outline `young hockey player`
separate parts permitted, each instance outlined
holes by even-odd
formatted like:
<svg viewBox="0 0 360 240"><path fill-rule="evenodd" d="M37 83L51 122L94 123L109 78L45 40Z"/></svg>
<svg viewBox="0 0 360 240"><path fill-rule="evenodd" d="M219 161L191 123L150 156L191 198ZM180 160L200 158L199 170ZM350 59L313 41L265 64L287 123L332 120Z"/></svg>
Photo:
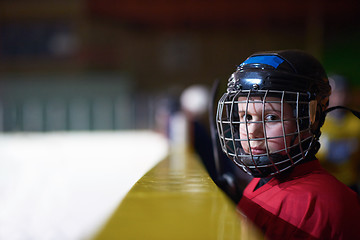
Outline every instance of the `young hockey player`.
<svg viewBox="0 0 360 240"><path fill-rule="evenodd" d="M268 239L359 239L360 233L360 207L359 200L355 192L339 181L322 168L315 156L319 148L320 129L324 122L326 114L331 110L327 108L331 89L327 76L321 64L312 56L302 51L296 50L285 50L253 54L240 65L228 80L227 91L221 98L218 103L216 122L220 142L222 149L235 164L254 177L245 189L238 205L239 211L260 228Z"/></svg>

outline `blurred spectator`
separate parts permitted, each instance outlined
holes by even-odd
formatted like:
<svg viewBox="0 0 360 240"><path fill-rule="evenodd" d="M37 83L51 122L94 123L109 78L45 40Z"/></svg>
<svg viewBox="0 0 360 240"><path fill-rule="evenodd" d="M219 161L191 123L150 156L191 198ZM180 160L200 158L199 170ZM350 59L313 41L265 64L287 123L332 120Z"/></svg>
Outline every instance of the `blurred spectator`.
<svg viewBox="0 0 360 240"><path fill-rule="evenodd" d="M208 129L208 124L205 117L208 109L208 105L210 96L210 92L208 88L203 85L192 85L185 89L182 93L180 97L180 103L182 112L184 113L188 122L188 130L189 134L188 138L189 144L194 151L198 154L202 160L206 160L212 157L211 138Z"/></svg>
<svg viewBox="0 0 360 240"><path fill-rule="evenodd" d="M212 116L212 112L208 112L209 108L214 108L208 104L214 100L211 95L213 94L207 86L201 85L192 85L183 91L180 97L180 101L181 109L184 113L188 122L188 129L189 133L188 140L191 148L200 158L210 176L215 183L221 189L236 203L240 200L243 190L248 182L250 181L251 177L234 164L221 150L218 140L212 139L211 135L215 134L217 139L217 132L213 133L210 130L209 114L214 118L216 116Z"/></svg>
<svg viewBox="0 0 360 240"><path fill-rule="evenodd" d="M321 147L317 155L322 165L338 179L347 185L359 194L359 179L360 162L359 158L360 150L360 124L359 119L350 112L342 109L338 109L327 114L326 120L322 128L322 134L320 138ZM330 84L332 88L332 93L330 97L329 107L338 106L340 105L345 106L349 106L349 100L350 90L348 81L344 76L334 75L329 77Z"/></svg>

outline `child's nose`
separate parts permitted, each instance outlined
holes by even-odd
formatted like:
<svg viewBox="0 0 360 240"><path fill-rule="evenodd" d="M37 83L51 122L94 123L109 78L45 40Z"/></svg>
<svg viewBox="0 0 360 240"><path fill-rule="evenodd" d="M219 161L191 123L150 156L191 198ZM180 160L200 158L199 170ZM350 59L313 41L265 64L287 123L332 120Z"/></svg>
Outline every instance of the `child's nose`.
<svg viewBox="0 0 360 240"><path fill-rule="evenodd" d="M251 122L253 123L248 123L248 135L249 139L263 138L264 135L263 126L261 122Z"/></svg>

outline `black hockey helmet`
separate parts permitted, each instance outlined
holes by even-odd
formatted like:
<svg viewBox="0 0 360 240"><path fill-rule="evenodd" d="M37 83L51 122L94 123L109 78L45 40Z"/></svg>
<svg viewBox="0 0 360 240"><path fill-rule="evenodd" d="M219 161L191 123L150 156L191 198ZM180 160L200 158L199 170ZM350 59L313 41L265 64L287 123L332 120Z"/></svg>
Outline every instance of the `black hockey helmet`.
<svg viewBox="0 0 360 240"><path fill-rule="evenodd" d="M264 177L282 172L305 159L314 157L319 147L318 139L320 135L320 128L323 124L331 90L326 73L319 61L312 56L300 50L282 50L256 53L247 58L243 63L239 65L228 81L227 91L221 98L218 103L216 122L222 150L239 166L243 168L247 173L257 177ZM286 103L292 107L297 129L295 133L289 133L293 138L292 144L274 153L266 147L266 153L261 154L246 153L240 143L246 140L250 145L250 141L264 141L267 147L268 140L274 138L267 136L265 127L262 138L253 139L247 134L246 138L241 138L239 132L241 124L247 128L248 122L239 119L237 107L239 103L254 103L253 97L260 97L263 105L269 104L269 97L277 98L282 107ZM264 125L268 122L263 116L260 124ZM284 130L283 135L277 137L285 139L287 135ZM278 121L284 123L284 118Z"/></svg>

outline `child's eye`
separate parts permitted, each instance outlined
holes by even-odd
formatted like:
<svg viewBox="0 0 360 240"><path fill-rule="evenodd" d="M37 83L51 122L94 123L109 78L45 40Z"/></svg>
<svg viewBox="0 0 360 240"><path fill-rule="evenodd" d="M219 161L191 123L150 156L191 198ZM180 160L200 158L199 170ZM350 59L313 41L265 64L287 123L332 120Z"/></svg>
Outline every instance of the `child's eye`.
<svg viewBox="0 0 360 240"><path fill-rule="evenodd" d="M245 121L251 121L252 119L252 115L246 114L244 114L241 116L241 120L242 119Z"/></svg>
<svg viewBox="0 0 360 240"><path fill-rule="evenodd" d="M274 121L279 119L280 118L276 115L272 114L267 114L269 115L266 115L265 119L269 121Z"/></svg>

